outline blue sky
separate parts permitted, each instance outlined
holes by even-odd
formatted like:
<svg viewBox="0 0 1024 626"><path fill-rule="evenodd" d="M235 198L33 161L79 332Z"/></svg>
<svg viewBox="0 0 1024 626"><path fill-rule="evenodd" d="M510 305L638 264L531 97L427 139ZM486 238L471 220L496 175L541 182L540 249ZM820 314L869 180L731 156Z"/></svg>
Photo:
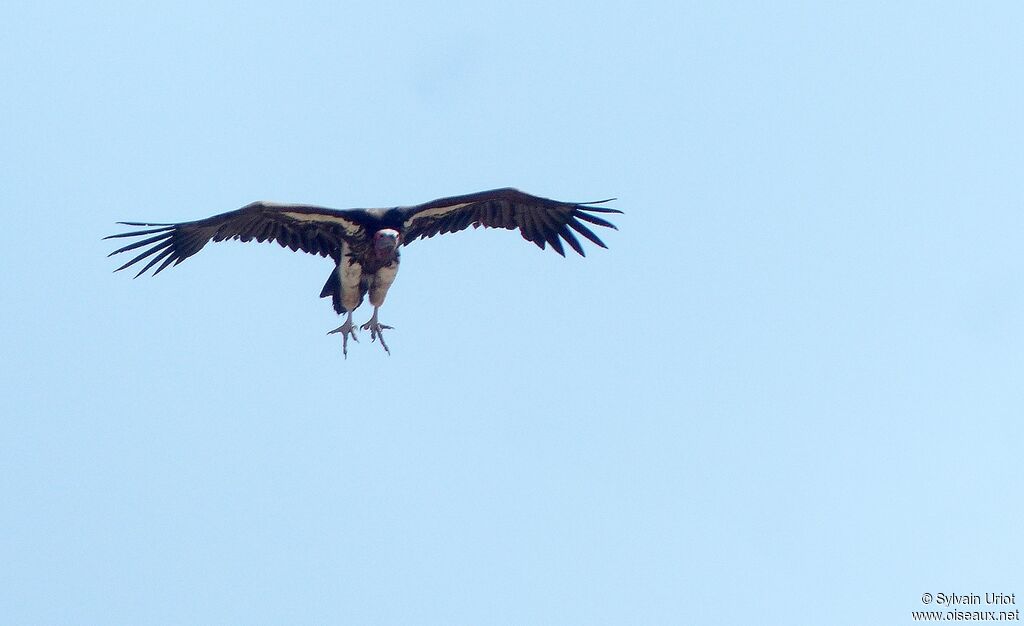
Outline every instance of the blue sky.
<svg viewBox="0 0 1024 626"><path fill-rule="evenodd" d="M0 614L12 623L700 623L909 623L923 593L1023 592L1020 494L1024 359L1024 131L1024 10L1016 3L438 3L307 3L235 5L208 1L156 4L9 2L0 10L0 205L4 210L0 386ZM601 233L610 248L563 260L505 232L475 230L410 245L380 319L390 325L390 358L366 337L342 360L335 313L318 295L330 262L265 245L218 244L154 279L112 273L108 236L118 220L185 221L264 199L346 207L391 206L506 185L562 200L617 198L619 232Z"/></svg>

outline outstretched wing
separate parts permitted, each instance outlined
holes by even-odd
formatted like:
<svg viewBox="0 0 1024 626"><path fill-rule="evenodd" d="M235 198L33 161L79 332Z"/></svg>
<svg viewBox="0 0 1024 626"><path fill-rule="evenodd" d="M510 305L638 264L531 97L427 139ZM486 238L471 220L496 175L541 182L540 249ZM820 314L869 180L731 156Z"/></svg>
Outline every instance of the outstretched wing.
<svg viewBox="0 0 1024 626"><path fill-rule="evenodd" d="M201 220L174 224L119 222L129 226L155 227L147 229L113 235L104 239L150 236L115 250L109 256L145 247L142 252L114 271L119 271L150 257L149 262L135 275L138 277L156 264L161 263L153 273L154 276L170 265L179 263L198 252L210 241L237 239L244 241L276 241L283 247L338 259L343 239L358 240L365 234L355 212L349 212L307 205L280 204L267 202L255 202L240 209Z"/></svg>
<svg viewBox="0 0 1024 626"><path fill-rule="evenodd" d="M547 244L564 257L563 240L579 254L585 256L584 251L572 230L601 247L607 247L583 222L615 229L615 225L591 213L623 213L619 210L594 206L611 200L581 203L564 202L533 196L511 188L505 188L437 200L413 207L403 208L405 235L403 243L407 244L416 239L463 230L471 225L519 230L523 238L534 243L543 250Z"/></svg>

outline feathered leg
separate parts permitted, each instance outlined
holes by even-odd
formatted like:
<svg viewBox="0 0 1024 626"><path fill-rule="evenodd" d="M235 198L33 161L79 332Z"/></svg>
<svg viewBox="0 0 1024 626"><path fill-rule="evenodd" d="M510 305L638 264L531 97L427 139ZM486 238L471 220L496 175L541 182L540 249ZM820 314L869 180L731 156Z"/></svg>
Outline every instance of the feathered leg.
<svg viewBox="0 0 1024 626"><path fill-rule="evenodd" d="M363 324L360 328L364 330L369 330L371 334L371 342L379 338L381 344L387 353L390 354L390 351L383 338L383 329L393 329L393 327L380 324L378 320L378 312L379 306L374 306L373 314L371 318L367 323Z"/></svg>
<svg viewBox="0 0 1024 626"><path fill-rule="evenodd" d="M354 332L355 328L352 322L352 311L349 310L345 323L333 330L328 332L327 334L342 333L343 339L343 355L347 360L347 341L350 336L354 341L358 342L358 338Z"/></svg>

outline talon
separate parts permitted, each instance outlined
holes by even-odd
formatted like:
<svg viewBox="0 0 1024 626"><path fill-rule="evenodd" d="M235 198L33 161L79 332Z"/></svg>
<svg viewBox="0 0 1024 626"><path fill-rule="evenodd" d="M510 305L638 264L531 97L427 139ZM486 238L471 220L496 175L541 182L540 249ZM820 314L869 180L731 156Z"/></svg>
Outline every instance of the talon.
<svg viewBox="0 0 1024 626"><path fill-rule="evenodd" d="M379 323L377 316L377 308L375 308L373 315L369 321L359 327L362 329L370 331L371 337L371 342L375 341L379 339L382 346L385 349L386 353L390 355L390 350L385 341L383 335L383 330L388 330L393 329L393 327Z"/></svg>
<svg viewBox="0 0 1024 626"><path fill-rule="evenodd" d="M328 335L341 332L343 340L343 355L347 360L347 343L350 336L354 341L359 342L357 335L355 333L355 328L352 322L352 313L349 312L346 322L337 328L327 333Z"/></svg>

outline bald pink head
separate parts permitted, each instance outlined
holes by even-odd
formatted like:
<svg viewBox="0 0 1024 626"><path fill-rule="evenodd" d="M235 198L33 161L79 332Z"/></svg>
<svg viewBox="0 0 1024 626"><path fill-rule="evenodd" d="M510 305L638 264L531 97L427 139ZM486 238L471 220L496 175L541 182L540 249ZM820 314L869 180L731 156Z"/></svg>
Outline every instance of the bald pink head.
<svg viewBox="0 0 1024 626"><path fill-rule="evenodd" d="M373 248L378 257L389 257L394 255L399 243L399 232L393 229L382 229L374 233L373 238Z"/></svg>

